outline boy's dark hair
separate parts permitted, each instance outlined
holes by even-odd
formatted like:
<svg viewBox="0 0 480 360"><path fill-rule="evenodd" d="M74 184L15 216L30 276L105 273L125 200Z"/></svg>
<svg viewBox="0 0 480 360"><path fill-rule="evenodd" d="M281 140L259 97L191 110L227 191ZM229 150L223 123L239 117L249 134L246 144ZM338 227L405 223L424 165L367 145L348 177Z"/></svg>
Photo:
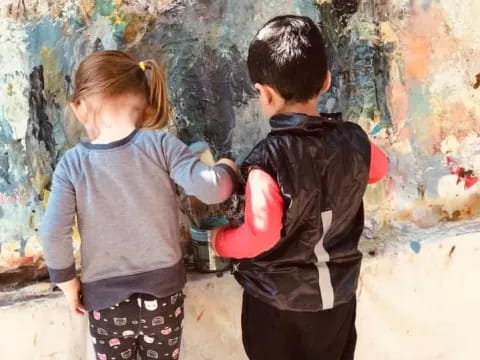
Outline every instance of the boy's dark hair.
<svg viewBox="0 0 480 360"><path fill-rule="evenodd" d="M286 15L273 18L261 28L250 45L248 57L248 68L252 82L273 87L287 102L306 102L319 94L327 78L328 70L328 64L325 44L319 29L311 18L291 15Z"/></svg>

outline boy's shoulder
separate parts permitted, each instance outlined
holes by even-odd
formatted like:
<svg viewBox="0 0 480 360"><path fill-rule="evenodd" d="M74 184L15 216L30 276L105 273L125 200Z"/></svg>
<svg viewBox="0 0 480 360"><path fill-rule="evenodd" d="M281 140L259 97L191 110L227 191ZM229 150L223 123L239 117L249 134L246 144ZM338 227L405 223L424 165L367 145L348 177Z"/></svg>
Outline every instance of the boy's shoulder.
<svg viewBox="0 0 480 360"><path fill-rule="evenodd" d="M274 150L270 148L274 145L274 140L271 135L272 134L268 134L267 136L262 139L251 149L249 153L246 157L244 161L245 162L252 161L254 157L255 158L263 155L264 156L269 152Z"/></svg>
<svg viewBox="0 0 480 360"><path fill-rule="evenodd" d="M370 157L370 140L365 130L359 125L355 123L347 121L343 125L343 135L347 140L351 147L355 150L368 158Z"/></svg>
<svg viewBox="0 0 480 360"><path fill-rule="evenodd" d="M270 132L267 136L258 142L249 153L243 162L244 167L258 166L258 164L266 164L269 159L279 157L277 156L285 150L281 148L285 145L288 149L289 138L297 135L290 133L280 133ZM367 134L361 126L351 121L344 121L337 116L333 119L334 125L331 129L331 133L336 140L339 141L338 145L344 144L363 154L368 155L370 147L370 142Z"/></svg>
<svg viewBox="0 0 480 360"><path fill-rule="evenodd" d="M342 113L320 113L321 117L337 124L337 129L344 133L357 134L355 135L368 136L364 130L361 126L356 123L349 121L344 120Z"/></svg>
<svg viewBox="0 0 480 360"><path fill-rule="evenodd" d="M366 132L359 124L349 121L343 121L342 124L343 125L342 128L343 130L355 135L366 137L368 138L368 136Z"/></svg>
<svg viewBox="0 0 480 360"><path fill-rule="evenodd" d="M271 161L278 151L278 144L275 138L270 134L269 134L257 143L243 161L240 170L241 174L244 179L247 179L249 173L252 168L260 168L268 173L273 177L275 177L275 171L272 165Z"/></svg>

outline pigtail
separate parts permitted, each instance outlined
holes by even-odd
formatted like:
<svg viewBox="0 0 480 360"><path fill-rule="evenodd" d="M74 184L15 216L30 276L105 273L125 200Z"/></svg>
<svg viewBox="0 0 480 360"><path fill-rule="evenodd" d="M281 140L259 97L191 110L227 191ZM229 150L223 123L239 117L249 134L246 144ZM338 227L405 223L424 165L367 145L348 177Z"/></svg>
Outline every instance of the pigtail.
<svg viewBox="0 0 480 360"><path fill-rule="evenodd" d="M148 108L142 128L149 129L161 129L168 125L171 115L171 109L168 97L166 74L164 70L158 64L155 60L145 60L142 65L146 72L150 71L150 81L148 87Z"/></svg>

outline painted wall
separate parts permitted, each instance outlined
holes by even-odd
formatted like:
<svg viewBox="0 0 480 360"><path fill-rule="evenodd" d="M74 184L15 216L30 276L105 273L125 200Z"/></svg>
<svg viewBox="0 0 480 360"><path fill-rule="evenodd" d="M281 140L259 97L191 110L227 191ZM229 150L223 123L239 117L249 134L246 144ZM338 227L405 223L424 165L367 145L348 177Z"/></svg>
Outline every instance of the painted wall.
<svg viewBox="0 0 480 360"><path fill-rule="evenodd" d="M480 228L480 183L476 182L480 169L480 91L476 76L480 71L480 48L475 23L480 14L480 3L475 0L265 0L95 0L23 0L5 0L0 3L0 272L42 263L37 233L47 199L51 174L61 154L80 139L81 131L64 109L70 94L74 70L83 57L99 49L126 49L143 58L164 56L169 71L170 95L177 111L173 129L186 143L206 139L218 155L234 155L239 161L268 130L268 124L259 113L246 69L245 61L248 44L257 29L269 18L284 13L304 14L320 21L330 48L334 85L319 106L325 111L342 111L347 119L359 123L388 151L391 162L390 176L385 182L370 188L367 197L368 219L364 247L372 256L389 246L407 243L416 252L421 250L421 239L440 231L465 232Z"/></svg>

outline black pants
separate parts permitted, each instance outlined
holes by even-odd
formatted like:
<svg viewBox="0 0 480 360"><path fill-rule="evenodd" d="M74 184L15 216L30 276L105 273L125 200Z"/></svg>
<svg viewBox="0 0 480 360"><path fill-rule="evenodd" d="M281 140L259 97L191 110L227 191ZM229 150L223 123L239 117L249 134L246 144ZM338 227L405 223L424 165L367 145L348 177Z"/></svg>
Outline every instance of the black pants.
<svg viewBox="0 0 480 360"><path fill-rule="evenodd" d="M136 360L138 354L142 360L155 359L179 359L182 330L184 296L182 292L165 298L157 298L153 296L144 294L135 294L124 301L107 309L99 311L89 312L90 330L97 360Z"/></svg>
<svg viewBox="0 0 480 360"><path fill-rule="evenodd" d="M244 292L242 318L243 341L246 352L250 360L353 360L356 342L355 318L356 314L356 300L346 304L340 305L333 309L317 312L303 312L281 311L266 304L245 293Z"/></svg>

